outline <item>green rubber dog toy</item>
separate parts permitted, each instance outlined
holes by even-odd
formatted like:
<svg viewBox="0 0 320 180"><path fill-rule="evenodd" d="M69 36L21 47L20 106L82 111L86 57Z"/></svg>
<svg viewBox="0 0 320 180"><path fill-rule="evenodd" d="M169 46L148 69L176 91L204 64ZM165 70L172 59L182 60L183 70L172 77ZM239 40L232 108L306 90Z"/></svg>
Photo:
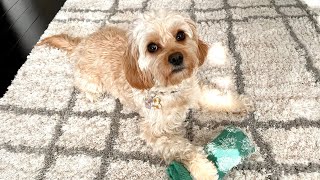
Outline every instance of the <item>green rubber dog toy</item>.
<svg viewBox="0 0 320 180"><path fill-rule="evenodd" d="M229 126L224 129L214 140L206 145L204 149L207 154L207 158L214 163L218 170L219 180L222 180L225 175L234 167L241 163L245 158L255 151L255 149L253 145L247 136L243 133L241 129L235 127ZM193 179L187 169L179 162L174 161L167 167L167 173L170 180L191 180Z"/></svg>

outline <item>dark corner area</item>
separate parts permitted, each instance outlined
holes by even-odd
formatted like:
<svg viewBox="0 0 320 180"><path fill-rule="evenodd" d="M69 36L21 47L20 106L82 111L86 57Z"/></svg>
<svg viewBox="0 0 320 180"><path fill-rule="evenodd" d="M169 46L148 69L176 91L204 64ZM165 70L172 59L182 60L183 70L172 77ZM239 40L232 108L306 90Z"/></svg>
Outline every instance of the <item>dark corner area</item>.
<svg viewBox="0 0 320 180"><path fill-rule="evenodd" d="M6 92L7 88L11 83L18 70L26 60L26 58L49 24L66 0L0 0L0 40L1 53L0 57L0 98Z"/></svg>

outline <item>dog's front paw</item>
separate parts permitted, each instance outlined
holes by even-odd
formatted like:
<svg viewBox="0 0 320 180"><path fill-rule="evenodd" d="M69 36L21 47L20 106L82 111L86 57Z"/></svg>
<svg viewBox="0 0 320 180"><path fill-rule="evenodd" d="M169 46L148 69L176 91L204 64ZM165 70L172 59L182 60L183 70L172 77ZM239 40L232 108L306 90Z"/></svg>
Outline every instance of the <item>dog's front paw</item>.
<svg viewBox="0 0 320 180"><path fill-rule="evenodd" d="M202 159L197 159L193 161L192 162L189 168L191 169L189 169L191 173L191 174L195 180L216 180L218 179L218 175L217 170L213 163L212 163L205 158L200 158Z"/></svg>

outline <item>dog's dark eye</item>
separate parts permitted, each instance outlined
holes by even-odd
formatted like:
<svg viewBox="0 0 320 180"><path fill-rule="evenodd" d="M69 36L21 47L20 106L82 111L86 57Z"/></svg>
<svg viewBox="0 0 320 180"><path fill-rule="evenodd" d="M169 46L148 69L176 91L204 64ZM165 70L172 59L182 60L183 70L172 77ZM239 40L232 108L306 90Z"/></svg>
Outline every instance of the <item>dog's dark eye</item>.
<svg viewBox="0 0 320 180"><path fill-rule="evenodd" d="M158 46L154 43L150 43L147 47L148 51L152 53L156 52L158 50Z"/></svg>
<svg viewBox="0 0 320 180"><path fill-rule="evenodd" d="M181 41L185 39L185 33L183 31L179 31L176 36L176 40L179 41Z"/></svg>

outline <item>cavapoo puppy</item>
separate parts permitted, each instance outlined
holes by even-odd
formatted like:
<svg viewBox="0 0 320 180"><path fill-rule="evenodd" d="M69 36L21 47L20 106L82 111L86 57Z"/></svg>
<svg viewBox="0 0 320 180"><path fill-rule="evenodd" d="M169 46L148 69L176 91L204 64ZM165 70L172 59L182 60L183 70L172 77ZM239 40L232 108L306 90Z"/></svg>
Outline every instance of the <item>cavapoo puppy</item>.
<svg viewBox="0 0 320 180"><path fill-rule="evenodd" d="M147 13L136 19L128 30L115 27L105 27L84 38L71 37L64 34L56 35L43 39L38 45L47 44L67 51L75 63L74 74L75 85L91 102L104 93L108 93L119 99L123 104L130 107L141 114L142 118L140 126L141 134L148 145L152 147L154 152L162 157L167 162L174 160L182 162L196 180L218 179L217 171L214 165L208 161L201 147L197 147L184 138L183 129L187 111L191 108L202 108L209 111L240 112L248 110L245 104L238 95L232 95L224 101L216 101L210 98L210 89L199 85L196 75L198 68L204 64L208 51L208 45L199 39L195 24L190 18L171 12L158 11ZM216 90L212 90L213 96L217 95Z"/></svg>

